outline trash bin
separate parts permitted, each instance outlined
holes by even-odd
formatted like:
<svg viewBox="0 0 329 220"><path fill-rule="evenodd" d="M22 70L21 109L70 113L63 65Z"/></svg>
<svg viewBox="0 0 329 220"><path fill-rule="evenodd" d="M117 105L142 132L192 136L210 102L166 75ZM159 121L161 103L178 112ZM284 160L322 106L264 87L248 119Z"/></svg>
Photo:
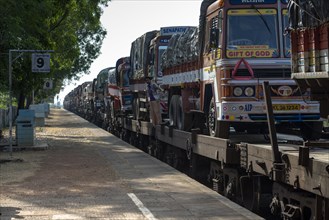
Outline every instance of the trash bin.
<svg viewBox="0 0 329 220"><path fill-rule="evenodd" d="M19 110L19 114L16 120L16 142L18 146L32 146L34 145L35 129L35 111L33 110L28 110L22 109L24 110Z"/></svg>
<svg viewBox="0 0 329 220"><path fill-rule="evenodd" d="M30 110L34 110L35 112L35 126L40 127L44 127L45 125L45 116L46 118L45 109L45 105L43 104L33 104L35 105L30 105L29 108Z"/></svg>
<svg viewBox="0 0 329 220"><path fill-rule="evenodd" d="M50 107L49 103L44 103L45 109L45 116L47 119L50 113Z"/></svg>

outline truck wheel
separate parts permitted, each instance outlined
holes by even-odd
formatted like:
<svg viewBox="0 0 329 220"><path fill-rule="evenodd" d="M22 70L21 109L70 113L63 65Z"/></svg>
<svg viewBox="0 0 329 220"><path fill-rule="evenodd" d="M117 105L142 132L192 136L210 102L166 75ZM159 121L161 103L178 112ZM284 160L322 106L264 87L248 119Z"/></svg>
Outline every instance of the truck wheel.
<svg viewBox="0 0 329 220"><path fill-rule="evenodd" d="M139 118L140 113L139 111L140 107L139 105L139 101L138 97L135 97L133 100L133 104L132 108L133 112L133 118L136 120L140 119Z"/></svg>
<svg viewBox="0 0 329 220"><path fill-rule="evenodd" d="M108 121L109 121L110 124L111 122L111 101L107 101L107 103L105 107L106 116Z"/></svg>
<svg viewBox="0 0 329 220"><path fill-rule="evenodd" d="M109 129L110 133L114 134L115 131L114 126L114 119L115 121L114 114L114 104L113 102L115 101L111 100L108 105L109 105Z"/></svg>
<svg viewBox="0 0 329 220"><path fill-rule="evenodd" d="M214 99L212 99L209 106L209 110L207 120L207 126L209 131L209 135L214 137L218 137L226 139L229 137L229 131L230 127L229 126L229 122L223 121L218 121L217 118L217 113L216 111Z"/></svg>
<svg viewBox="0 0 329 220"><path fill-rule="evenodd" d="M132 105L132 106L133 119L136 119L136 113L135 109L136 103L136 98L133 98Z"/></svg>
<svg viewBox="0 0 329 220"><path fill-rule="evenodd" d="M181 97L177 95L173 95L171 98L169 108L169 120L170 126L172 126L176 127L177 125L177 102L179 101L179 97Z"/></svg>
<svg viewBox="0 0 329 220"><path fill-rule="evenodd" d="M140 118L140 101L138 97L136 100L136 105L135 108L136 106L135 112L136 110L136 119L139 120Z"/></svg>
<svg viewBox="0 0 329 220"><path fill-rule="evenodd" d="M111 120L114 121L115 117L114 101L115 100L112 100L110 104L110 110Z"/></svg>
<svg viewBox="0 0 329 220"><path fill-rule="evenodd" d="M209 135L215 137L218 135L217 132L217 124L219 124L215 122L217 122L217 116L214 103L214 100L212 99L209 106L209 110L207 118L207 126L209 131Z"/></svg>
<svg viewBox="0 0 329 220"><path fill-rule="evenodd" d="M177 100L176 107L177 112L176 110L177 119L176 117L177 128L180 130L184 130L185 128L185 120L183 108L182 98L180 95Z"/></svg>

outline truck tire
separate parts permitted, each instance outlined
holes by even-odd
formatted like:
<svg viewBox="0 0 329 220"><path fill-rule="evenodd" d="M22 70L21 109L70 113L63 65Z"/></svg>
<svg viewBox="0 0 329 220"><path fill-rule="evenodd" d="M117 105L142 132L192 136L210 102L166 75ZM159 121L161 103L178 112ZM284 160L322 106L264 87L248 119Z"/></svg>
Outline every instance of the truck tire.
<svg viewBox="0 0 329 220"><path fill-rule="evenodd" d="M173 95L170 100L169 111L169 122L170 126L176 127L177 125L177 103L179 99L180 96L176 95Z"/></svg>
<svg viewBox="0 0 329 220"><path fill-rule="evenodd" d="M209 135L215 137L217 137L227 139L229 136L229 131L230 127L229 122L217 120L217 113L216 111L214 99L212 99L209 105L209 111L207 117L207 126L209 131Z"/></svg>
<svg viewBox="0 0 329 220"><path fill-rule="evenodd" d="M114 100L111 100L110 105L110 109L111 121L114 121L115 117L115 112L114 105L115 107L114 102Z"/></svg>
<svg viewBox="0 0 329 220"><path fill-rule="evenodd" d="M182 97L180 95L177 100L176 107L176 113L177 117L176 118L177 122L176 120L177 128L180 130L184 130L185 128L185 117L183 109Z"/></svg>
<svg viewBox="0 0 329 220"><path fill-rule="evenodd" d="M139 118L140 113L139 109L140 111L139 101L138 97L135 97L133 100L132 110L133 112L133 118L136 120L140 119Z"/></svg>

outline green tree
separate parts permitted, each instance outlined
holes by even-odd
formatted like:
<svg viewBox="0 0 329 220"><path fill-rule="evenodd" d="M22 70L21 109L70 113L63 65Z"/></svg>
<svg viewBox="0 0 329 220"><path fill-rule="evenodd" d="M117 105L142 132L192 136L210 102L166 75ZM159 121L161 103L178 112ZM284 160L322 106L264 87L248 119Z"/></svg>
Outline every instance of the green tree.
<svg viewBox="0 0 329 220"><path fill-rule="evenodd" d="M102 43L106 33L100 22L101 15L109 0L13 0L9 1L5 0L0 0L0 13L7 16L0 16L0 92L4 92L8 91L8 53L9 49L55 50L51 55L51 72L46 74L44 73L31 73L31 53L26 53L22 54L16 53L12 54L14 58L18 57L12 65L13 69L12 75L13 95L18 101L19 108L23 108L28 106L31 100L32 91L35 91L35 96L36 100L41 100L47 97L52 96L59 92L65 79L71 80L77 79L84 74L89 74L89 69L92 62L99 56ZM48 78L53 79L54 89L47 91L43 90L44 81Z"/></svg>

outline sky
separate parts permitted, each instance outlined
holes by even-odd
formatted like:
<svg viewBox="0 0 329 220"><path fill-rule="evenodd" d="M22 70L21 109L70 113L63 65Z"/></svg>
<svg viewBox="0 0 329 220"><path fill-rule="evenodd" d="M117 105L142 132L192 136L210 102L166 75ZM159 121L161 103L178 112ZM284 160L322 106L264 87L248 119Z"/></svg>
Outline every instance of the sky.
<svg viewBox="0 0 329 220"><path fill-rule="evenodd" d="M74 81L65 86L64 90L59 94L59 101L62 102L65 96L76 87L84 82L93 80L102 69L112 66L114 66L117 60L122 57L129 56L131 43L136 39L148 31L157 30L161 27L174 26L197 26L199 18L200 8L202 0L112 0L104 10L101 20L102 26L107 30L107 35L103 42L100 55L92 64L90 70L90 74L82 76L79 81Z"/></svg>

